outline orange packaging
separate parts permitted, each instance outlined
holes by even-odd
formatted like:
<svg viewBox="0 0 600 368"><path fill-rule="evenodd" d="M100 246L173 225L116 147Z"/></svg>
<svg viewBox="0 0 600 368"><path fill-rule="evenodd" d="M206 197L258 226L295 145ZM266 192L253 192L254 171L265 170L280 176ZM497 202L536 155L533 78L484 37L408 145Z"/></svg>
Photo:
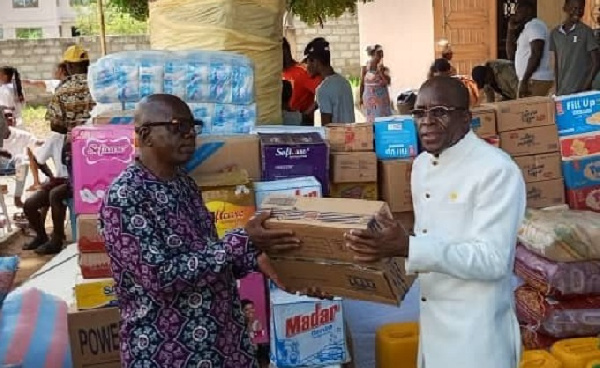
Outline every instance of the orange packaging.
<svg viewBox="0 0 600 368"><path fill-rule="evenodd" d="M110 259L106 253L81 253L79 256L79 265L81 270L81 274L84 279L96 279L111 278L112 274L110 266Z"/></svg>
<svg viewBox="0 0 600 368"><path fill-rule="evenodd" d="M219 238L223 237L227 232L239 228L243 228L256 211L255 196L252 184L249 179L246 171L243 170L234 172L210 175L206 175L198 183L202 190L202 196L207 209L213 214Z"/></svg>
<svg viewBox="0 0 600 368"><path fill-rule="evenodd" d="M106 252L104 238L98 233L98 215L88 215L84 214L77 217L77 222L78 248L81 253L101 253Z"/></svg>
<svg viewBox="0 0 600 368"><path fill-rule="evenodd" d="M562 156L563 158L584 157L600 154L600 132L594 132L585 134L562 137L560 139L560 145Z"/></svg>

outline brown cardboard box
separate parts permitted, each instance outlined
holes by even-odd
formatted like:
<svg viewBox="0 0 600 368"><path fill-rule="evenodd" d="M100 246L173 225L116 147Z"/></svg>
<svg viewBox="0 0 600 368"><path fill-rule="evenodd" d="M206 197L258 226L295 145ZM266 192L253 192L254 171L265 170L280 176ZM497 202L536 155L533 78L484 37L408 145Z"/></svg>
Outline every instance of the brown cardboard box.
<svg viewBox="0 0 600 368"><path fill-rule="evenodd" d="M339 152L331 154L331 159L330 163L331 167L331 179L333 183L352 183L373 182L377 182L377 158L375 152Z"/></svg>
<svg viewBox="0 0 600 368"><path fill-rule="evenodd" d="M514 159L517 164L522 170L525 181L529 183L561 178L562 177L561 160L561 155L558 153L550 153L548 154L532 155L516 157Z"/></svg>
<svg viewBox="0 0 600 368"><path fill-rule="evenodd" d="M528 155L558 152L559 149L558 134L556 125L549 125L547 126L537 127L501 133L500 143L502 149L514 157Z"/></svg>
<svg viewBox="0 0 600 368"><path fill-rule="evenodd" d="M561 205L565 204L565 192L563 178L531 183L527 183L527 205L528 207L537 209Z"/></svg>
<svg viewBox="0 0 600 368"><path fill-rule="evenodd" d="M196 180L200 180L205 174L210 174L235 170L246 170L251 180L256 181L261 180L261 170L260 149L259 140L257 135L246 135L242 136L202 136L196 140L197 152L203 152L202 157L208 157L203 161L190 172L190 176Z"/></svg>
<svg viewBox="0 0 600 368"><path fill-rule="evenodd" d="M120 367L119 327L120 319L120 315L117 308L111 308L83 311L78 311L74 308L68 312L67 319L73 364L73 368L94 368L98 367L107 368L115 368Z"/></svg>
<svg viewBox="0 0 600 368"><path fill-rule="evenodd" d="M272 263L281 282L292 290L302 290L317 285L323 292L333 295L358 300L363 300L397 305L399 301L403 299L414 281L415 277L406 275L404 259L389 259L378 264L366 266L346 263L319 262L314 260L283 258L272 258Z"/></svg>
<svg viewBox="0 0 600 368"><path fill-rule="evenodd" d="M273 195L264 200L261 207L272 211L272 217L265 222L266 228L292 230L303 243L301 248L285 252L285 257L309 258L343 262L354 262L354 253L345 246L344 234L353 229L366 229L377 225L374 216L380 213L391 215L388 205L384 202L353 199L293 197L289 196Z"/></svg>
<svg viewBox="0 0 600 368"><path fill-rule="evenodd" d="M496 122L496 112L494 107L489 105L481 105L483 106L476 107L471 110L472 116L472 120L471 125L472 129L479 137L484 138L497 135Z"/></svg>
<svg viewBox="0 0 600 368"><path fill-rule="evenodd" d="M374 147L374 141L373 124L367 123L356 123L352 124L329 124L326 129L330 146L332 152L344 152L367 151L373 151Z"/></svg>
<svg viewBox="0 0 600 368"><path fill-rule="evenodd" d="M92 125L104 125L113 124L117 125L124 124L133 124L134 122L135 110L118 110L112 111L105 112L96 117L92 118Z"/></svg>
<svg viewBox="0 0 600 368"><path fill-rule="evenodd" d="M330 193L331 198L350 198L357 199L370 200L374 201L378 200L378 185L376 181L372 183L347 183L331 184Z"/></svg>
<svg viewBox="0 0 600 368"><path fill-rule="evenodd" d="M404 212L413 210L411 189L410 185L411 181L412 164L412 160L394 160L392 161L380 161L380 191L382 200L388 203L392 212Z"/></svg>
<svg viewBox="0 0 600 368"><path fill-rule="evenodd" d="M78 248L81 253L86 253L105 252L106 250L104 240L98 231L98 215L85 214L77 216L77 226Z"/></svg>
<svg viewBox="0 0 600 368"><path fill-rule="evenodd" d="M500 102L495 104L497 121L497 130L501 133L521 129L550 125L555 125L555 109L553 100L549 97L531 97L510 101Z"/></svg>

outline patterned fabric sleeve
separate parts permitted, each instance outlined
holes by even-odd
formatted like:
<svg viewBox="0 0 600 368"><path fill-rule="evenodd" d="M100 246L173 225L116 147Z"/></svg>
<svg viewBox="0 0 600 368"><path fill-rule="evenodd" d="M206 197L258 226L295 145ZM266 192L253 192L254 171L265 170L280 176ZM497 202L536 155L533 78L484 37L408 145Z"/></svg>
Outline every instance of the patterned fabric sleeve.
<svg viewBox="0 0 600 368"><path fill-rule="evenodd" d="M254 247L244 229L237 229L226 234L222 241L225 245L225 248L230 247L233 261L233 272L236 279L241 279L250 273L258 271L258 267L257 258L258 252Z"/></svg>
<svg viewBox="0 0 600 368"><path fill-rule="evenodd" d="M144 199L143 190L136 190L126 185L112 186L100 211L101 228L112 265L114 276L118 283L124 273L130 273L145 290L155 295L177 293L193 287L207 272L218 273L228 272L231 267L240 273L251 268L252 258L249 254L248 236L242 233L229 234L227 241L210 242L206 239L201 239L202 243L192 247L195 251L182 253L171 251L182 239L160 225L156 218L165 215L151 210L148 201Z"/></svg>
<svg viewBox="0 0 600 368"><path fill-rule="evenodd" d="M46 120L50 122L50 124L52 131L62 134L67 134L67 128L65 125L65 119L63 106L60 100L60 91L57 91L52 97L51 102L49 103L45 117Z"/></svg>

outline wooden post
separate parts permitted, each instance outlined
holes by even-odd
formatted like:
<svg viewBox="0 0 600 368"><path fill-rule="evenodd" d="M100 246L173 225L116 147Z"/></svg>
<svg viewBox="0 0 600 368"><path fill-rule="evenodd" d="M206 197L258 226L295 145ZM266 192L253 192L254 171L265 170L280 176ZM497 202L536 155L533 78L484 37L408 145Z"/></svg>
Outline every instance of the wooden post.
<svg viewBox="0 0 600 368"><path fill-rule="evenodd" d="M98 9L98 13L100 25L100 38L101 52L102 56L106 56L106 41L105 20L104 13L103 0L98 0L97 3Z"/></svg>

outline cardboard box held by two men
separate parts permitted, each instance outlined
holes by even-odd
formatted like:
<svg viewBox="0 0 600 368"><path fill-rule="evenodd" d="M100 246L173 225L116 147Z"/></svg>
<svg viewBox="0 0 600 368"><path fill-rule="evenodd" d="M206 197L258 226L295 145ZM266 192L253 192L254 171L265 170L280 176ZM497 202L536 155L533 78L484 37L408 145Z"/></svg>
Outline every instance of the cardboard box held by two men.
<svg viewBox="0 0 600 368"><path fill-rule="evenodd" d="M369 229L377 232L378 226L375 215L379 213L391 215L388 205L384 202L350 199L312 198L281 196L269 196L262 204L261 209L271 209L272 217L264 224L269 229L291 229L302 242L301 248L283 253L270 253L272 263L282 283L292 290L302 290L315 285L326 293L347 298L372 301L397 305L409 290L415 278L405 273L405 260L401 258L393 258L370 264L355 262L353 252L346 247L344 234L353 229Z"/></svg>

